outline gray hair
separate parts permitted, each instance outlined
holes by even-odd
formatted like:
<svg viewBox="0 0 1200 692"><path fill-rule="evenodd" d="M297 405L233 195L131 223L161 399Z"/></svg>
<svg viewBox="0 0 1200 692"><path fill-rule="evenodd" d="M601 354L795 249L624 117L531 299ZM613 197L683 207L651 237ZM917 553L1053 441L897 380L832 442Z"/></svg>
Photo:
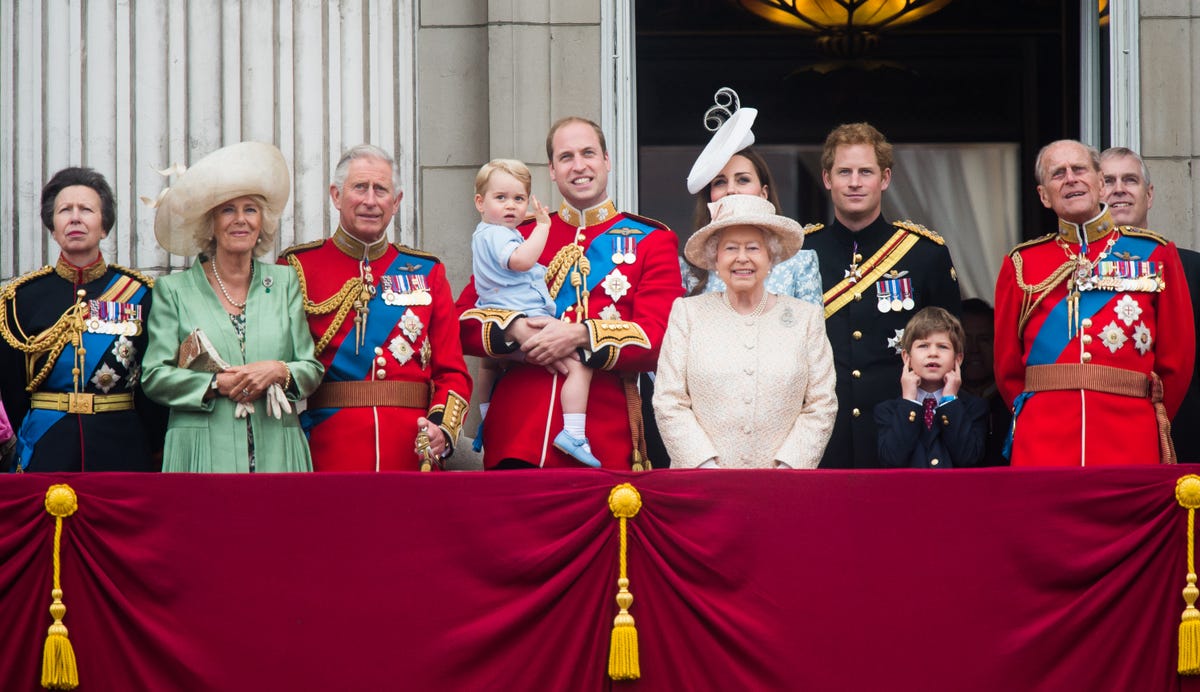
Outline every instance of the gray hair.
<svg viewBox="0 0 1200 692"><path fill-rule="evenodd" d="M276 235L281 217L268 208L266 197L259 195L247 195L259 208L262 218L258 240L253 250L253 256L257 258L265 254L274 247ZM225 205L224 202L209 210L206 215L207 223L196 225L194 239L202 254L210 258L215 257L216 247L215 231L214 227L217 211Z"/></svg>
<svg viewBox="0 0 1200 692"><path fill-rule="evenodd" d="M1141 156L1136 152L1126 147L1112 147L1102 152L1100 156L1101 162L1114 158L1131 157L1137 161L1140 167L1141 175L1144 184L1149 188L1152 184L1150 174L1145 162Z"/></svg>
<svg viewBox="0 0 1200 692"><path fill-rule="evenodd" d="M767 248L770 265L769 269L775 267L781 260L783 252L782 243L776 234L756 226L750 226L760 231L764 237ZM717 254L717 248L722 234L725 229L711 234L705 241L703 251L706 264L715 270Z"/></svg>
<svg viewBox="0 0 1200 692"><path fill-rule="evenodd" d="M1100 172L1100 155L1098 150L1094 147L1083 143L1077 140L1065 139L1053 141L1041 148L1038 153L1035 164L1035 173L1037 181L1039 185L1045 185L1046 172L1043 167L1044 165L1044 158L1047 151L1054 146L1062 144L1075 144L1084 148L1088 153L1093 165L1093 170Z"/></svg>
<svg viewBox="0 0 1200 692"><path fill-rule="evenodd" d="M385 162L390 166L392 173L393 192L400 192L401 185L400 172L395 160L392 156L384 150L376 146L368 144L359 144L347 150L342 156L334 170L332 182L339 190L343 188L348 174L348 170L352 161L359 158L371 158Z"/></svg>

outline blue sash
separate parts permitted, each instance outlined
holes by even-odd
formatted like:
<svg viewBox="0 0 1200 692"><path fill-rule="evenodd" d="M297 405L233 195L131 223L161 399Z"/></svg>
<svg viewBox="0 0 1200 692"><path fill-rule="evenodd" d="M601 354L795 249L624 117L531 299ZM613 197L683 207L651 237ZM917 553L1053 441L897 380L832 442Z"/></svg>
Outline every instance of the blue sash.
<svg viewBox="0 0 1200 692"><path fill-rule="evenodd" d="M612 260L612 248L611 239L632 237L636 246L656 228L625 216L615 222L606 232L593 239L584 252L590 264L587 289L592 292L616 266ZM557 315L561 317L567 309L576 304L576 292L567 280L555 299Z"/></svg>
<svg viewBox="0 0 1200 692"><path fill-rule="evenodd" d="M45 433L67 414L61 411L31 408L27 413L17 433L16 457L19 468L24 471L30 463L37 444ZM104 356L112 347L120 335L85 332L81 336L81 342L85 350L84 367L80 379L80 390L84 390ZM74 392L73 370L75 361L75 347L69 342L61 352L40 391L49 392ZM143 283L126 303L139 304L147 293L147 288ZM123 276L118 274L111 279L105 291Z"/></svg>
<svg viewBox="0 0 1200 692"><path fill-rule="evenodd" d="M1026 366L1051 364L1056 363L1071 340L1067 332L1068 293L1055 305L1031 344ZM1080 320L1093 318L1102 308L1110 302L1115 292L1106 290L1094 290L1080 292L1078 309ZM1148 258L1156 248L1157 243L1151 239L1121 235L1110 250L1110 254L1126 254ZM1005 458L1009 457L1018 417L1027 400L1036 393L1022 392L1014 401L1014 418L1003 452Z"/></svg>
<svg viewBox="0 0 1200 692"><path fill-rule="evenodd" d="M364 381L374 369L375 347L383 345L410 306L390 305L383 301L383 291L378 289L382 277L377 277L376 291L368 303L369 312L362 348L356 353L352 326L350 331L338 346L325 376L326 381ZM421 274L427 277L436 263L432 260L416 256L400 253L386 269L382 275L398 274L401 265L417 265L419 269L413 270L406 266L406 274ZM302 428L307 433L339 410L335 408L307 409L301 417Z"/></svg>

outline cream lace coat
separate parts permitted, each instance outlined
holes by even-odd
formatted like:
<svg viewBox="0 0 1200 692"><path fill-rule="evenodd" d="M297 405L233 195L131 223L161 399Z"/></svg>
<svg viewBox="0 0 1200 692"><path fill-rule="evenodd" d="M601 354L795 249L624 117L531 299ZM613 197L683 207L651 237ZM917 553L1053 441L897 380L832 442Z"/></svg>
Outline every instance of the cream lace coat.
<svg viewBox="0 0 1200 692"><path fill-rule="evenodd" d="M834 365L821 308L790 297L778 295L775 305L758 317L740 315L727 305L721 292L675 300L661 349L653 401L656 418L673 467L694 468L715 457L720 468L816 468L831 433L837 409Z"/></svg>

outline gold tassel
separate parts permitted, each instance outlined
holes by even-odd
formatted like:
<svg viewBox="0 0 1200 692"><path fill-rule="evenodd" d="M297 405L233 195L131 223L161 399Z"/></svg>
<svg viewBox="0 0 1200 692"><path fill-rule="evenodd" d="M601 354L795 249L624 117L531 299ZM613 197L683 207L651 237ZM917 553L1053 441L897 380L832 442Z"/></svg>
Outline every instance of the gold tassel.
<svg viewBox="0 0 1200 692"><path fill-rule="evenodd" d="M43 688L57 690L72 690L80 685L75 655L65 626L62 621L67 609L62 601L60 556L63 519L74 514L77 509L77 497L72 488L65 484L56 484L47 489L44 503L47 512L55 517L55 529L53 545L53 575L52 604L49 609L54 620L48 631L44 647L41 684Z"/></svg>
<svg viewBox="0 0 1200 692"><path fill-rule="evenodd" d="M415 450L421 460L419 470L422 472L431 472L434 465L434 456L431 450L431 438L423 425L418 430L415 443Z"/></svg>
<svg viewBox="0 0 1200 692"><path fill-rule="evenodd" d="M615 618L612 632L608 670L609 677L614 680L636 680L640 678L637 632L634 619L628 611L634 599L628 588L627 567L627 520L637 515L642 505L640 494L630 483L624 483L613 488L608 499L610 509L619 521L620 542L618 592L616 599L620 611Z"/></svg>
<svg viewBox="0 0 1200 692"><path fill-rule="evenodd" d="M1196 608L1195 603L1200 593L1197 587L1197 576L1195 568L1194 551L1195 534L1194 529L1195 509L1200 506L1200 476L1189 474L1178 479L1175 491L1176 501L1187 510L1187 586L1181 591L1186 604L1179 628L1179 644L1178 673L1182 675L1200 675L1200 611Z"/></svg>

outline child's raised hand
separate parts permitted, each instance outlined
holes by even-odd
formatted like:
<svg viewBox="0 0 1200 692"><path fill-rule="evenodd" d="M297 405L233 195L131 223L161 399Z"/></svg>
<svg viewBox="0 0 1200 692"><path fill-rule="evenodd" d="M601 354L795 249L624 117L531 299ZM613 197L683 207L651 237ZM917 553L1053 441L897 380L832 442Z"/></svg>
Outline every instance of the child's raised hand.
<svg viewBox="0 0 1200 692"><path fill-rule="evenodd" d="M550 223L549 208L539 202L535 196L531 195L531 205L533 209L536 223L540 225L544 224L547 225Z"/></svg>
<svg viewBox="0 0 1200 692"><path fill-rule="evenodd" d="M945 374L943 388L943 396L957 396L961 385L961 376L960 363L956 362L954 368Z"/></svg>
<svg viewBox="0 0 1200 692"><path fill-rule="evenodd" d="M919 386L921 381L920 377L916 374L911 366L910 355L905 350L902 354L903 366L900 381L902 392L902 396L904 399L916 401L918 397Z"/></svg>

